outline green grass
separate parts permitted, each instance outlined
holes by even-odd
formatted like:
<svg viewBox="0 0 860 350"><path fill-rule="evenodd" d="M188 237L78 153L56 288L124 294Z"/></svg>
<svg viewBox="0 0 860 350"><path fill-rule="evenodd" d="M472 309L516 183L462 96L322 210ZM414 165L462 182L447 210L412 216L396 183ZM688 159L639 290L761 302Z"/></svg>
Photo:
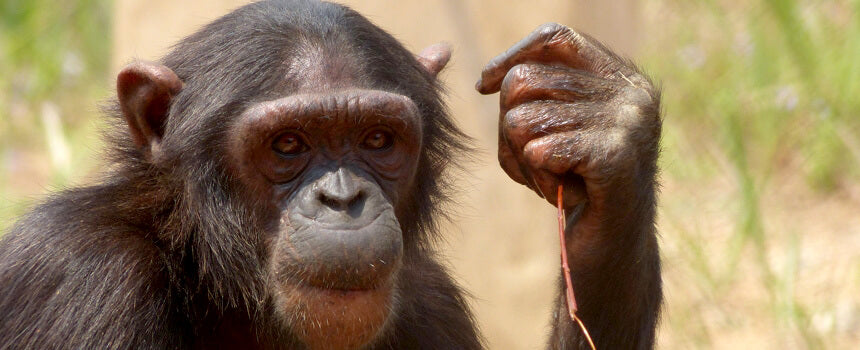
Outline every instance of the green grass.
<svg viewBox="0 0 860 350"><path fill-rule="evenodd" d="M719 1L690 2L670 1L664 5L673 11L675 31L670 30L655 46L660 49L646 55L645 66L665 82L666 127L662 165L666 178L705 185L717 178L729 178L734 189L725 205L734 222L731 235L721 250L725 256L713 257L715 242L708 240L706 233L687 229L681 223L689 219L666 210L662 213L678 234L680 245L691 263L689 272L710 288L703 299L713 303L730 302L741 276L751 272L738 267L755 265L757 285L767 292L762 301L766 316L778 338L799 340L799 348L818 349L833 347L832 334L821 334L812 327L809 306L795 296L802 232L779 233L767 231L761 199L776 177L801 176L808 188L823 195L840 192L844 186L857 182L860 171L859 131L860 125L860 1L823 1L766 0L745 2ZM685 309L678 320L691 334L690 343L706 347L719 335L696 329L708 320ZM731 323L744 324L747 310L724 310ZM770 255L785 256L785 266L774 266ZM664 51L674 43L679 48L676 55L668 57Z"/></svg>

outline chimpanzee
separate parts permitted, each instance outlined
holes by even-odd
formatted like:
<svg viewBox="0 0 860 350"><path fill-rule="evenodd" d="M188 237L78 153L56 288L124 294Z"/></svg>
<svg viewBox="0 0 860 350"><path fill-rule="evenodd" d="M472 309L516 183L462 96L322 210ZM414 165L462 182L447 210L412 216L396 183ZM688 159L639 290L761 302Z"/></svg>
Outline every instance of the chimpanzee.
<svg viewBox="0 0 860 350"><path fill-rule="evenodd" d="M106 112L118 123L110 133L112 162L98 183L54 194L18 222L0 242L0 348L45 349L207 348L268 349L477 349L483 346L463 293L440 264L431 243L450 187L445 172L455 154L470 150L469 140L448 117L436 77L451 55L446 45L435 45L414 56L392 37L345 6L306 0L268 0L247 5L219 19L179 43L160 63L136 62L123 69L117 77L117 100ZM488 64L476 88L483 94L501 92L499 158L502 167L512 178L553 202L557 184L564 184L568 250L582 318L600 349L651 349L661 298L660 266L654 226L656 161L660 131L659 92L641 72L593 39L558 24L546 24ZM582 349L587 345L568 317L562 293L558 293L549 348Z"/></svg>

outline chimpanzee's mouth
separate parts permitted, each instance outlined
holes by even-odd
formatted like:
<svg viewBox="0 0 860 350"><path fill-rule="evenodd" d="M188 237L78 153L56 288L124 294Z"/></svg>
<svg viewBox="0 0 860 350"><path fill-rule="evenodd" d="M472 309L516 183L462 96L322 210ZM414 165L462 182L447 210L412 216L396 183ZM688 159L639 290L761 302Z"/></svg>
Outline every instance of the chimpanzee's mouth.
<svg viewBox="0 0 860 350"><path fill-rule="evenodd" d="M402 265L403 245L402 234L392 212L384 212L374 217L369 223L363 223L360 227L333 228L304 225L303 218L297 215L289 221L301 228L288 234L279 235L276 250L272 255L282 257L277 259L279 263L274 271L276 280L283 284L317 288L329 292L357 292L373 290L390 283Z"/></svg>
<svg viewBox="0 0 860 350"><path fill-rule="evenodd" d="M302 293L318 293L327 298L338 298L345 299L359 297L374 293L378 293L390 289L389 283L386 283L373 286L348 288L334 287L330 288L321 286L317 286L309 284L302 284L295 287L301 290Z"/></svg>

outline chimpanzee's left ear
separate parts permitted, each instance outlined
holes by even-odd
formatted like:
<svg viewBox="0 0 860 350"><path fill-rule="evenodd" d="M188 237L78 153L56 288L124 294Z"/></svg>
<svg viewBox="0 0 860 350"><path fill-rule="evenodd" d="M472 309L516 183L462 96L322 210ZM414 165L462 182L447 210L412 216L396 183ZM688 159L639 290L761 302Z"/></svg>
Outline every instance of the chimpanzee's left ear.
<svg viewBox="0 0 860 350"><path fill-rule="evenodd" d="M435 77L445 66L448 62L451 56L451 48L449 44L445 43L438 43L427 47L416 57L425 69L428 72Z"/></svg>
<svg viewBox="0 0 860 350"><path fill-rule="evenodd" d="M167 67L160 64L148 62L135 62L123 68L117 76L117 93L123 115L128 124L131 136L134 142L144 153L150 159L157 158L160 150L160 142L163 135L172 98L182 90L183 83L173 71Z"/></svg>

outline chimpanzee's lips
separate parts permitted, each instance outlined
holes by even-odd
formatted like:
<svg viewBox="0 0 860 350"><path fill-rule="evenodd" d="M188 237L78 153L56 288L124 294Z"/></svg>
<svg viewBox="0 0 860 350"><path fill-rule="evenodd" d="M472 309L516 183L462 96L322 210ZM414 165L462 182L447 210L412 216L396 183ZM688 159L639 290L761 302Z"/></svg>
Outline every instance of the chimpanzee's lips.
<svg viewBox="0 0 860 350"><path fill-rule="evenodd" d="M334 281L330 281L324 278L308 278L301 282L295 284L296 287L306 289L317 292L328 293L334 296L346 296L354 294L366 293L370 293L385 289L390 289L393 276L388 275L384 276L376 276L368 277L358 281L354 280L338 282Z"/></svg>
<svg viewBox="0 0 860 350"><path fill-rule="evenodd" d="M290 222L299 227L297 230L281 237L283 244L278 244L284 253L279 255L285 257L278 268L278 277L283 283L292 280L291 284L301 283L316 288L344 291L362 291L375 289L388 283L399 270L403 253L403 240L399 226L391 211L383 211L362 225L343 227L331 227L327 225L304 225L301 221L294 219Z"/></svg>
<svg viewBox="0 0 860 350"><path fill-rule="evenodd" d="M386 211L381 209L377 214L366 215L366 219L355 219L348 216L348 214L341 212L329 212L325 214L312 216L298 211L295 216L291 218L298 226L304 223L313 223L314 227L319 229L343 231L353 231L360 230L372 225L376 224Z"/></svg>

